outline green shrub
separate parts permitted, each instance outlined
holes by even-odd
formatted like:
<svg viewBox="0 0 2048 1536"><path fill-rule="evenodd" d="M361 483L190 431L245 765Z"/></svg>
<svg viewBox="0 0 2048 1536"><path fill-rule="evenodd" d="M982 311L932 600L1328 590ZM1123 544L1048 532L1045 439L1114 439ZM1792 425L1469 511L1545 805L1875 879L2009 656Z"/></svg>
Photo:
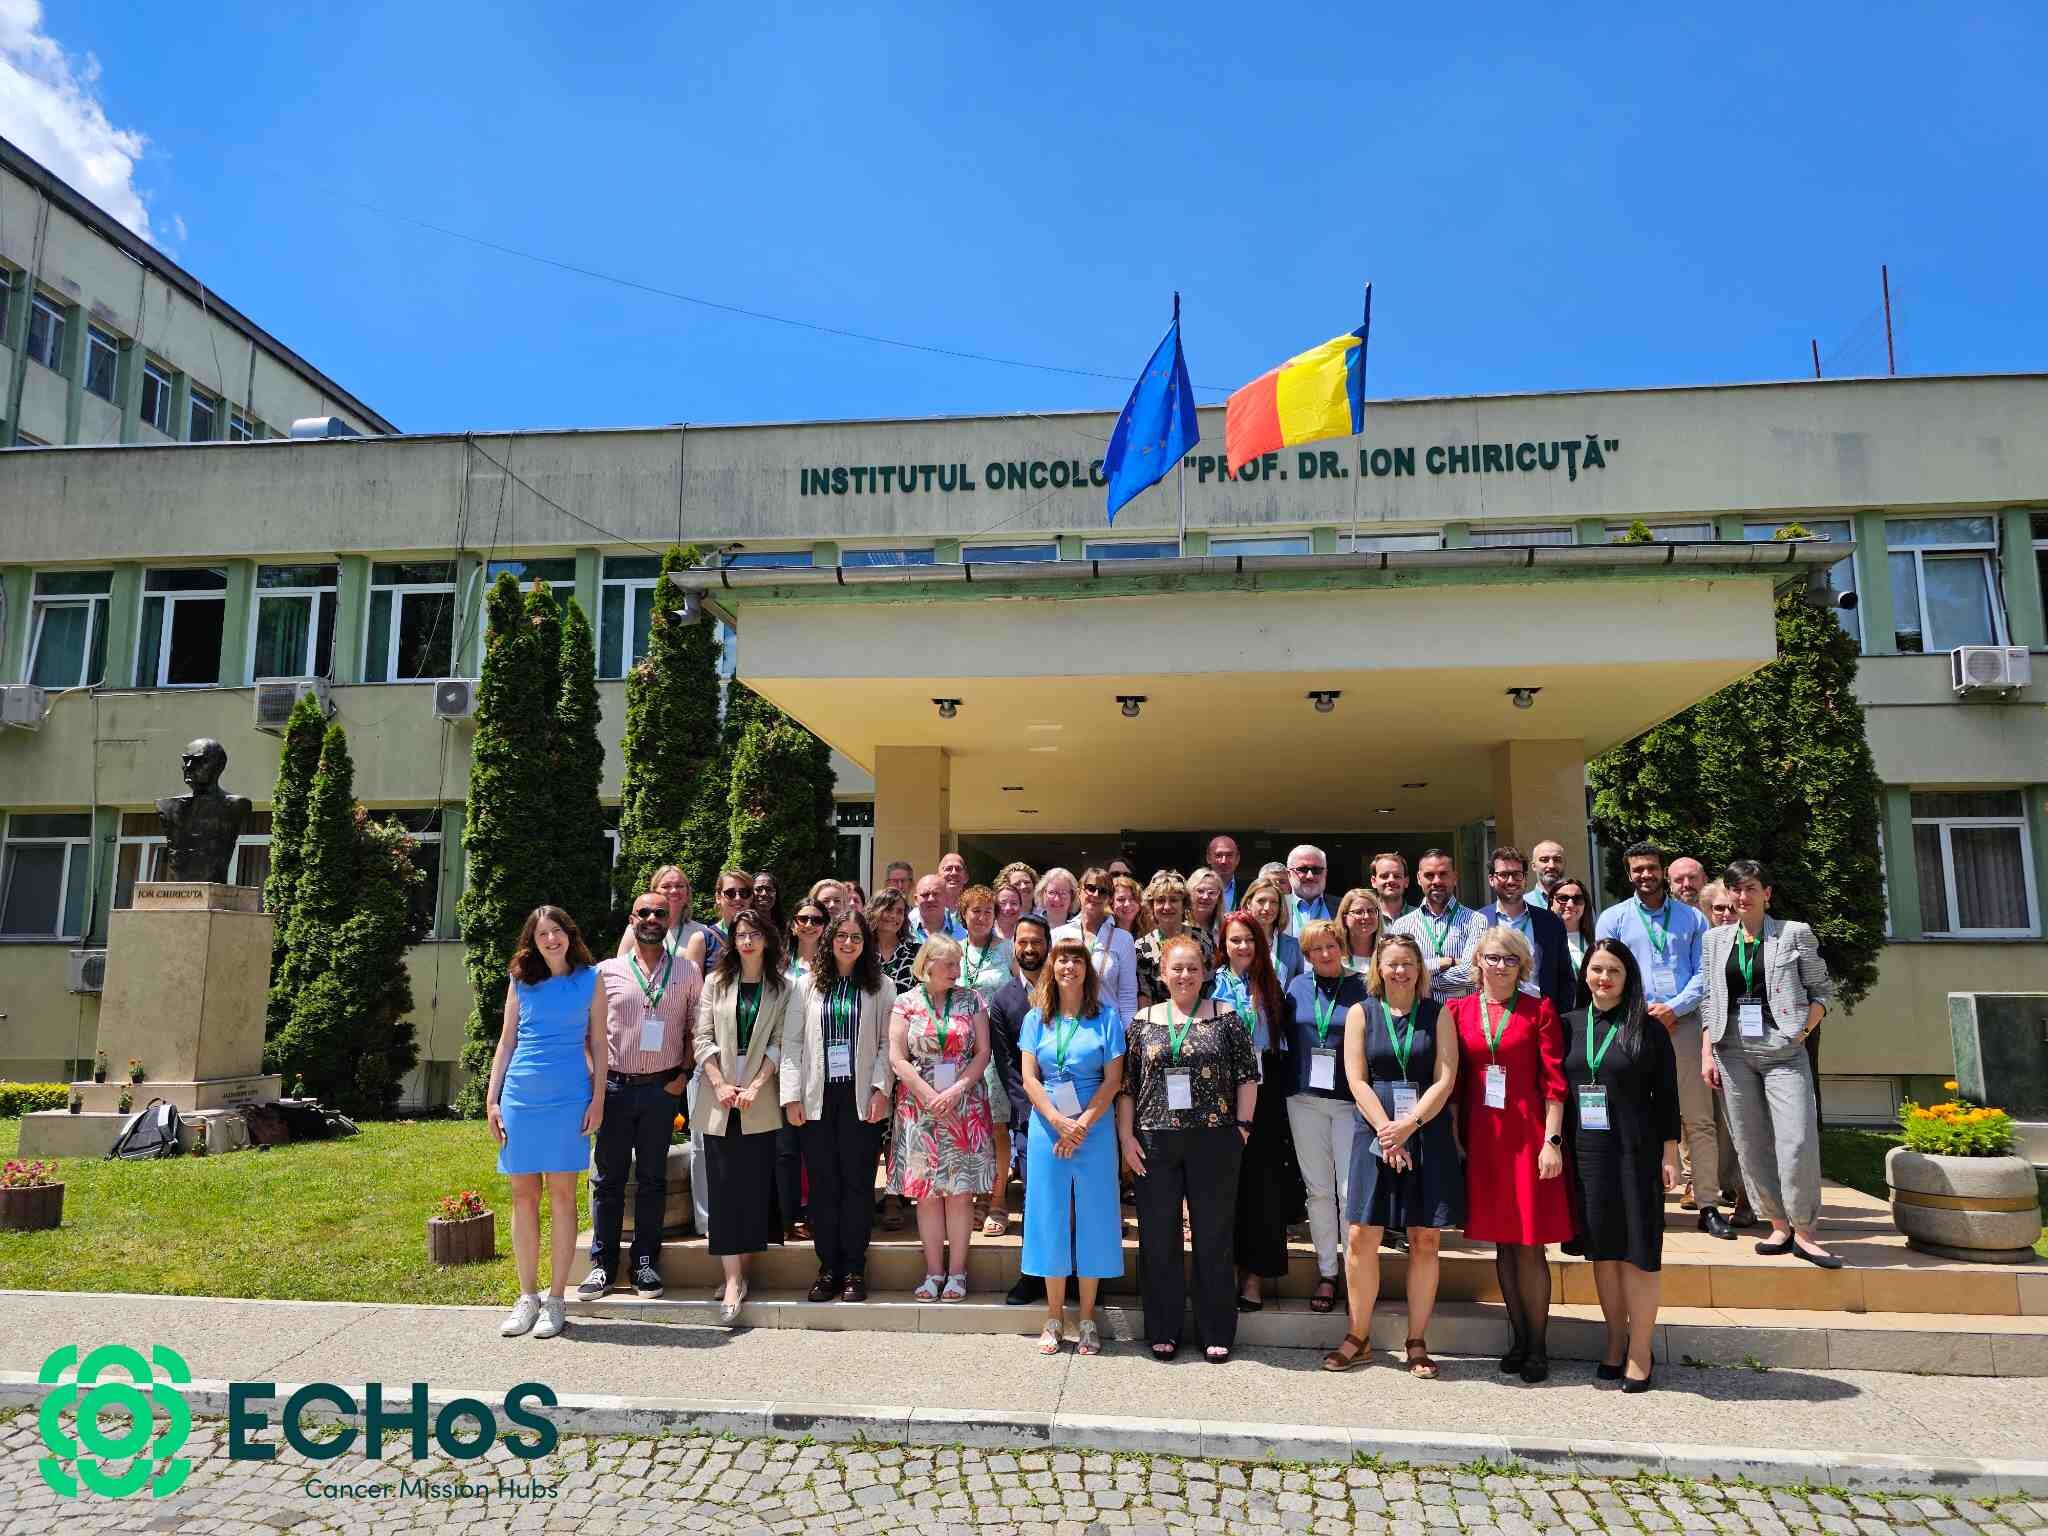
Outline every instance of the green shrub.
<svg viewBox="0 0 2048 1536"><path fill-rule="evenodd" d="M16 1118L31 1112L67 1108L70 1091L68 1085L59 1083L29 1083L0 1081L0 1118Z"/></svg>

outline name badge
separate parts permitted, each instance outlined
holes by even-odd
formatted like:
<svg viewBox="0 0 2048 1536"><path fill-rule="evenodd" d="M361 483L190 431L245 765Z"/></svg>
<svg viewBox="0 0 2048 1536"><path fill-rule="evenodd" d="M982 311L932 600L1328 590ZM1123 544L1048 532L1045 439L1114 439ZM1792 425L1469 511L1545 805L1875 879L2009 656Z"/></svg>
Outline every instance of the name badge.
<svg viewBox="0 0 2048 1536"><path fill-rule="evenodd" d="M1172 1111L1188 1111L1192 1109L1192 1077L1190 1071L1181 1070L1166 1072L1167 1106Z"/></svg>
<svg viewBox="0 0 2048 1536"><path fill-rule="evenodd" d="M938 1062L933 1065L932 1083L935 1090L942 1093L950 1089L958 1080L960 1069L956 1063Z"/></svg>
<svg viewBox="0 0 2048 1536"><path fill-rule="evenodd" d="M1392 1086L1393 1115L1396 1119L1414 1116L1419 1099L1419 1091L1412 1083L1397 1083Z"/></svg>
<svg viewBox="0 0 2048 1536"><path fill-rule="evenodd" d="M1661 1002L1669 999L1679 990L1674 966L1668 962L1654 962L1650 968L1649 989L1653 1001Z"/></svg>
<svg viewBox="0 0 2048 1536"><path fill-rule="evenodd" d="M1498 1064L1490 1064L1485 1068L1484 1089L1484 1106L1493 1109L1505 1109L1507 1077L1505 1066Z"/></svg>
<svg viewBox="0 0 2048 1536"><path fill-rule="evenodd" d="M1051 1085L1050 1096L1055 1107L1061 1114L1070 1118L1078 1117L1083 1108L1075 1085L1070 1081L1060 1081Z"/></svg>
<svg viewBox="0 0 2048 1536"><path fill-rule="evenodd" d="M1333 1091L1335 1084L1336 1052L1326 1049L1312 1050L1310 1073L1310 1088Z"/></svg>
<svg viewBox="0 0 2048 1536"><path fill-rule="evenodd" d="M827 1045L828 1078L832 1081L849 1081L852 1073L851 1044L847 1042L834 1042Z"/></svg>
<svg viewBox="0 0 2048 1536"><path fill-rule="evenodd" d="M645 1013L641 1024L638 1047L641 1052L658 1053L663 1050L665 1031L664 1021L658 1013L650 1010Z"/></svg>
<svg viewBox="0 0 2048 1536"><path fill-rule="evenodd" d="M1740 1037L1747 1039L1761 1039L1765 1032L1764 1014L1762 1002L1756 999L1738 1000L1737 1020Z"/></svg>
<svg viewBox="0 0 2048 1536"><path fill-rule="evenodd" d="M1582 1086L1579 1091L1580 1124L1583 1129L1605 1131L1609 1129L1606 1088L1596 1086Z"/></svg>

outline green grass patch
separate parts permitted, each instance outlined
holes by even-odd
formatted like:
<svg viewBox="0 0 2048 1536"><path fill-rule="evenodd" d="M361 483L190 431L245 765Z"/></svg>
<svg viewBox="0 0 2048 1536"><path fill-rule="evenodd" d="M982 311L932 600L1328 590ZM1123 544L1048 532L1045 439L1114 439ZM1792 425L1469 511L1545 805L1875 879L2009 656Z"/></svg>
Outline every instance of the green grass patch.
<svg viewBox="0 0 2048 1536"><path fill-rule="evenodd" d="M1846 1129L1824 1129L1821 1134L1821 1161L1823 1176L1880 1199L1888 1198L1889 1190L1884 1171L1885 1156L1892 1148L1903 1144L1903 1136L1893 1133ZM2048 1259L2048 1230L2035 1243L2035 1253Z"/></svg>
<svg viewBox="0 0 2048 1536"><path fill-rule="evenodd" d="M0 1287L306 1300L496 1304L515 1298L508 1181L496 1172L496 1147L481 1120L366 1122L356 1138L142 1163L65 1159L59 1169L66 1187L63 1226L51 1232L0 1233ZM497 1260L473 1265L441 1267L427 1261L424 1224L439 1195L476 1188L496 1213ZM0 1157L14 1157L19 1142L19 1121L0 1121ZM588 1181L579 1181L579 1224L588 1223Z"/></svg>

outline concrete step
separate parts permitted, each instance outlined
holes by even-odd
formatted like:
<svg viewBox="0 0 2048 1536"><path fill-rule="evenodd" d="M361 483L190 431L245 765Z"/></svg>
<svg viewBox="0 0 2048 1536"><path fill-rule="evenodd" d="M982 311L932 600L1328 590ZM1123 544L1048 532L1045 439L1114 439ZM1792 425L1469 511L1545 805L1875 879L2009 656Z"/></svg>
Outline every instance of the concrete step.
<svg viewBox="0 0 2048 1536"><path fill-rule="evenodd" d="M1654 1357L1678 1369L1852 1369L1977 1376L2048 1376L2048 1320L1925 1313L1771 1312L1675 1307L1662 1309L1655 1332ZM1046 1319L1043 1305L1011 1306L987 1299L931 1304L889 1295L862 1304L808 1303L798 1290L758 1289L742 1305L740 1326L824 1330L1036 1336ZM1510 1340L1504 1311L1496 1303L1448 1302L1438 1305L1428 1331L1429 1346L1451 1375L1489 1374ZM1239 1346L1324 1351L1335 1347L1348 1328L1343 1314L1318 1315L1290 1299L1238 1317ZM570 1299L566 1310L575 1318L717 1326L718 1305L707 1287L650 1301L619 1293L591 1303ZM1600 1359L1606 1336L1597 1306L1560 1304L1552 1308L1549 1347L1554 1359L1583 1361ZM1378 1369L1400 1359L1408 1321L1399 1304L1380 1304L1370 1329ZM1130 1300L1116 1297L1098 1305L1097 1318L1104 1340L1129 1344L1143 1341L1142 1310ZM1068 1307L1068 1338L1073 1338L1073 1310Z"/></svg>

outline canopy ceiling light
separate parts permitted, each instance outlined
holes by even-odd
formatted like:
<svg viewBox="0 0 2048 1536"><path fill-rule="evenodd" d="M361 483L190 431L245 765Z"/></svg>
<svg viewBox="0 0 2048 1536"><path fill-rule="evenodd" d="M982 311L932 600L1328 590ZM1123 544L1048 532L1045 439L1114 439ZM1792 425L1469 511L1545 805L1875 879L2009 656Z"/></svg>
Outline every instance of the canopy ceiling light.
<svg viewBox="0 0 2048 1536"><path fill-rule="evenodd" d="M1341 697L1341 690L1312 690L1306 695L1317 712L1327 714L1334 710L1336 700Z"/></svg>
<svg viewBox="0 0 2048 1536"><path fill-rule="evenodd" d="M956 717L961 700L957 698L935 698L931 701L936 705L939 717L944 720L951 720Z"/></svg>
<svg viewBox="0 0 2048 1536"><path fill-rule="evenodd" d="M1506 690L1516 708L1526 710L1533 707L1535 695L1543 690L1539 687L1514 687Z"/></svg>
<svg viewBox="0 0 2048 1536"><path fill-rule="evenodd" d="M1125 718L1138 718L1143 704L1148 701L1146 695L1125 695L1116 697Z"/></svg>

